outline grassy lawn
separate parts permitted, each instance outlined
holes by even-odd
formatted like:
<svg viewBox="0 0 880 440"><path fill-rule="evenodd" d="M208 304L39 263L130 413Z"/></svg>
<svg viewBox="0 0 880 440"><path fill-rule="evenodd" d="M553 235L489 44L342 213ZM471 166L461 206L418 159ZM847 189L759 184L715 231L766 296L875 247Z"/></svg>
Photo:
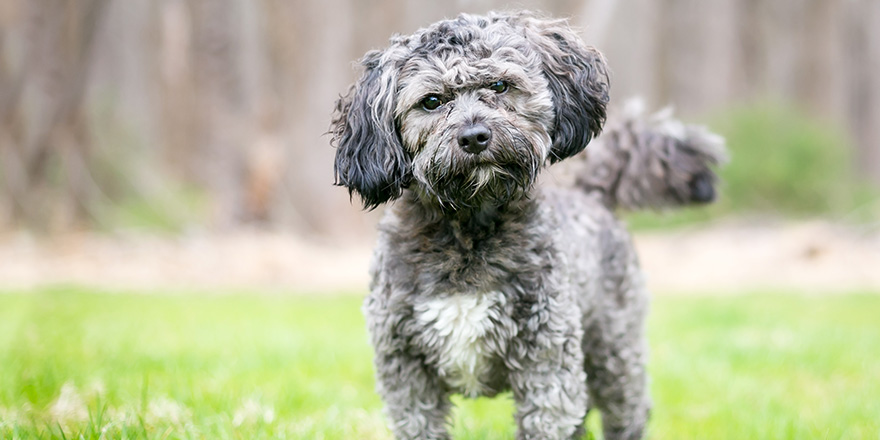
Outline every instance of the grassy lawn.
<svg viewBox="0 0 880 440"><path fill-rule="evenodd" d="M248 439L271 438L316 439L390 439L381 414L381 402L373 391L371 355L359 310L360 298L353 296L320 297L244 295L206 296L191 294L98 294L75 289L53 289L35 292L0 294L0 439L49 438ZM777 294L714 298L659 297L655 300L650 323L652 388L655 404L649 437L657 439L689 438L734 439L781 438L878 439L880 429L880 295L811 297ZM456 439L513 438L512 404L508 396L492 400L462 401L454 417ZM589 419L594 431L599 424L595 414Z"/></svg>

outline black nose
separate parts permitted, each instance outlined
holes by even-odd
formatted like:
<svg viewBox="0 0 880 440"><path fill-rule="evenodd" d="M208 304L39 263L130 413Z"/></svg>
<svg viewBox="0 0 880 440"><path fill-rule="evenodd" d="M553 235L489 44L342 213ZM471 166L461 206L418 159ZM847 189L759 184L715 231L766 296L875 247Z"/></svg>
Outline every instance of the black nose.
<svg viewBox="0 0 880 440"><path fill-rule="evenodd" d="M491 139L492 135L491 131L484 125L480 123L477 123L466 127L461 130L458 135L458 142L461 148L468 153L475 154L479 153L487 148Z"/></svg>

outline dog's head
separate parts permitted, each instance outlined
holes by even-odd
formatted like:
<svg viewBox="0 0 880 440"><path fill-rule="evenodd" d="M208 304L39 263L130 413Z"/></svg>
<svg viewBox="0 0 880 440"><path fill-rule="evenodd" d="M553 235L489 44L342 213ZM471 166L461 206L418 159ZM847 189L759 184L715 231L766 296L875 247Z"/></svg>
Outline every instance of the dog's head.
<svg viewBox="0 0 880 440"><path fill-rule="evenodd" d="M365 73L338 102L331 130L337 149L335 169L336 183L360 195L366 208L372 208L400 196L403 189L411 186L425 199L453 209L482 206L487 202L499 204L527 193L544 162L555 162L582 151L604 124L609 84L604 58L595 49L585 46L564 20L545 20L528 13L481 16L462 15L454 20L441 21L410 36L395 37L387 50L368 52L361 62Z"/></svg>

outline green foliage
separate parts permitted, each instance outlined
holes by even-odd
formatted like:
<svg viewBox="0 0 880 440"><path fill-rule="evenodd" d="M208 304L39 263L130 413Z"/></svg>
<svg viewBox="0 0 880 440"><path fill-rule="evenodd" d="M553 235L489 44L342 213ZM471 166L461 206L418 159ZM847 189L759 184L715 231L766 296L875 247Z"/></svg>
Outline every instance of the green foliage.
<svg viewBox="0 0 880 440"><path fill-rule="evenodd" d="M728 110L713 119L709 126L725 138L730 155L730 161L720 169L720 197L713 206L698 207L667 213L658 217L655 213L635 213L629 215L632 226L643 228L674 226L693 223L729 214L766 214L788 216L820 215L845 217L849 220L871 219L875 215L872 211L880 208L877 190L871 190L854 177L852 154L853 148L841 129L830 124L808 116L793 108L774 104L762 104Z"/></svg>
<svg viewBox="0 0 880 440"><path fill-rule="evenodd" d="M318 297L288 296L93 293L75 289L50 289L36 292L0 293L0 438L245 439L390 439L374 387L370 349L359 309L360 298L350 296ZM880 430L880 363L880 329L875 322L880 310L880 295L810 297L768 294L718 298L657 297L649 324L654 415L650 427L651 438L876 438ZM496 399L454 400L462 406L453 414L456 439L505 439L513 437L513 403L507 394ZM599 432L599 420L594 412L587 421L593 432Z"/></svg>
<svg viewBox="0 0 880 440"><path fill-rule="evenodd" d="M790 109L777 106L767 105L733 110L718 119L717 129L727 140L732 160L721 172L727 202L732 210L765 211L800 214L834 213L851 207L855 183L852 174L851 145L839 129Z"/></svg>
<svg viewBox="0 0 880 440"><path fill-rule="evenodd" d="M93 178L102 195L93 208L93 226L103 230L134 229L152 232L179 232L189 225L205 223L207 216L209 201L205 191L172 176L161 163L155 148L150 148L147 138L137 134L138 130L122 117L116 105L118 97L105 92L91 110L93 150L90 158Z"/></svg>
<svg viewBox="0 0 880 440"><path fill-rule="evenodd" d="M191 186L176 185L172 182L162 182L163 187L161 191L134 193L128 195L118 202L103 206L101 210L101 224L105 230L132 229L150 232L161 232L172 233L181 232L186 226L203 224L207 221L209 201L205 192Z"/></svg>

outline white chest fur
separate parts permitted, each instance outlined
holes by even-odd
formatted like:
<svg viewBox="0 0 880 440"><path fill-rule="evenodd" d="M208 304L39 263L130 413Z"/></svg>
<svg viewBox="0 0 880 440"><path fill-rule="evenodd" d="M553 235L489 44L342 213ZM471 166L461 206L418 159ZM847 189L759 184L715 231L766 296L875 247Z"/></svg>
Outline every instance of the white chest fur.
<svg viewBox="0 0 880 440"><path fill-rule="evenodd" d="M427 327L426 331L432 333L428 339L433 342L433 349L439 350L439 372L450 386L458 389L464 394L472 397L480 394L483 389L483 379L488 374L490 366L488 362L491 353L485 338L499 312L498 307L504 299L498 291L480 294L458 294L429 300L416 305L415 309L418 320Z"/></svg>

